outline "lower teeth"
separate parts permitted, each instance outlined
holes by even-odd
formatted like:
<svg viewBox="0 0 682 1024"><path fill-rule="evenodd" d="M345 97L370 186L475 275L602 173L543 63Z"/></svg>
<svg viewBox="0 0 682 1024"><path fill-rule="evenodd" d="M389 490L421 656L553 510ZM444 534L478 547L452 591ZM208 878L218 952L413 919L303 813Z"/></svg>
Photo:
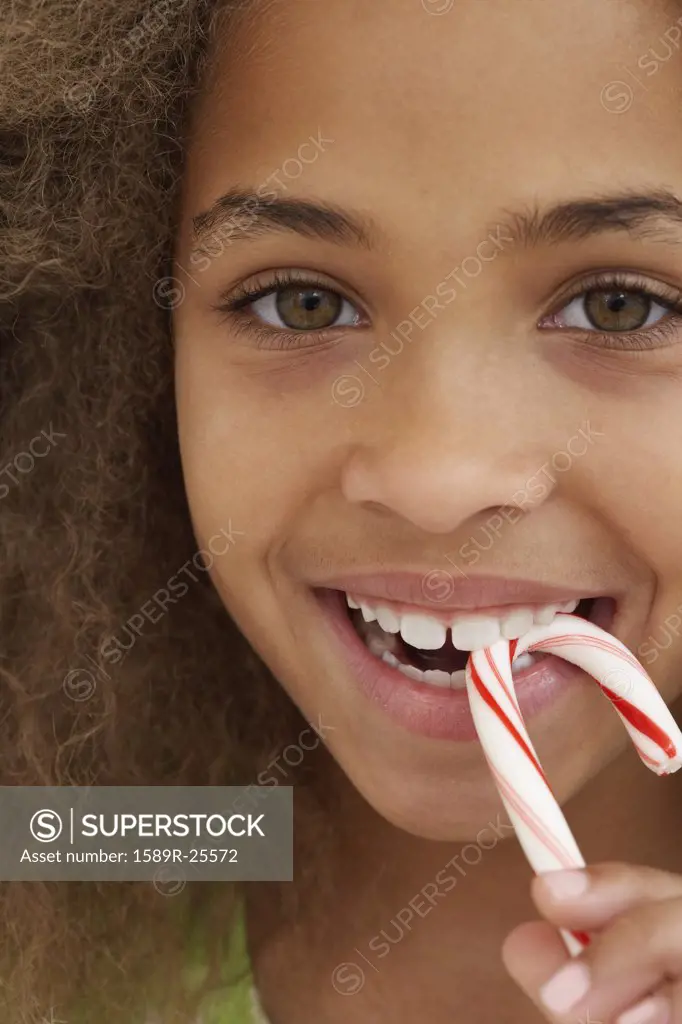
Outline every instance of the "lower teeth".
<svg viewBox="0 0 682 1024"><path fill-rule="evenodd" d="M390 651L384 651L381 656L382 660L396 668L409 678L415 681L422 682L442 688L461 689L466 688L466 674L464 669L451 673L441 670L431 670L421 671L414 666L401 664L396 657Z"/></svg>
<svg viewBox="0 0 682 1024"><path fill-rule="evenodd" d="M401 663L393 652L387 649L386 641L375 635L365 638L365 643L371 653L386 663L397 669L412 680L441 688L466 689L466 674L464 669L449 673L442 670L421 670L412 665ZM514 673L520 672L534 664L537 658L529 653L525 653L516 658L512 665Z"/></svg>

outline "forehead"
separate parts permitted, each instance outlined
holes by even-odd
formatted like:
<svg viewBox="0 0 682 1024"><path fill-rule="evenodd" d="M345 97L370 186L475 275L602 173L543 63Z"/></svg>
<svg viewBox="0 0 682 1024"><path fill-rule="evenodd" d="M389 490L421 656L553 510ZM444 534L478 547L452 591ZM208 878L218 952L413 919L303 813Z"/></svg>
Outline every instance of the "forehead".
<svg viewBox="0 0 682 1024"><path fill-rule="evenodd" d="M208 205L231 184L260 185L312 137L333 140L289 189L294 194L315 194L357 207L371 207L378 219L410 214L402 204L412 197L421 217L441 220L444 201L454 217L522 201L550 202L588 192L664 186L678 190L682 177L682 79L678 49L682 23L682 4L650 0L415 0L256 0L248 17L216 43L212 57L212 75L197 106L189 154L187 189L192 215Z"/></svg>

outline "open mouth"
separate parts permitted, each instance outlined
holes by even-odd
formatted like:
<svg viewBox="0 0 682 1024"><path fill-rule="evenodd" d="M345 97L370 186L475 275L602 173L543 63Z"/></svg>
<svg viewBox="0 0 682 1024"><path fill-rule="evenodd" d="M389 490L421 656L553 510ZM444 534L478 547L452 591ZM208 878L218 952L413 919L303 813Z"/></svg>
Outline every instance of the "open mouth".
<svg viewBox="0 0 682 1024"><path fill-rule="evenodd" d="M503 638L511 640L523 635L534 625L548 625L558 613L569 612L608 630L615 616L616 602L610 597L593 597L540 607L525 608L515 605L499 616L452 613L448 623L424 613L398 614L384 604L375 604L345 593L348 616L356 633L373 656L390 665L415 682L446 689L461 690L466 688L465 667L471 651L489 646ZM537 664L552 656L540 652L536 654L525 653L513 660L512 669L515 679L534 670Z"/></svg>

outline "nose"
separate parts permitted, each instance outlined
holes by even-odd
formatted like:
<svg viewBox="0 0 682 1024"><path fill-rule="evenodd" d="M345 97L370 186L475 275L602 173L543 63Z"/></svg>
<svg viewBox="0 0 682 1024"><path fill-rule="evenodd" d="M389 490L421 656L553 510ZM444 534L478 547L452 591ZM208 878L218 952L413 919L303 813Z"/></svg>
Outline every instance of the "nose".
<svg viewBox="0 0 682 1024"><path fill-rule="evenodd" d="M457 387L444 389L441 384L438 388L420 389L382 400L362 428L364 439L350 452L342 473L342 490L347 501L401 517L422 530L435 534L451 533L467 521L493 511L536 509L549 498L558 480L548 464L556 448L548 438L547 425L534 418L520 396L506 393L504 387L482 394L475 389L466 395Z"/></svg>

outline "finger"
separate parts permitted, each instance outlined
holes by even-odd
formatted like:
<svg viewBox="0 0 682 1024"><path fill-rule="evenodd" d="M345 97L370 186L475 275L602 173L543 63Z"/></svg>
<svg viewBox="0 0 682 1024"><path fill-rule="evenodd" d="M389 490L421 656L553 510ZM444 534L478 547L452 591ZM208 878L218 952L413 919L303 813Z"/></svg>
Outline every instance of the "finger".
<svg viewBox="0 0 682 1024"><path fill-rule="evenodd" d="M542 984L569 962L570 958L557 930L553 926L541 921L522 924L508 935L502 947L502 959L509 974L540 1010L546 1013L538 998L538 993Z"/></svg>
<svg viewBox="0 0 682 1024"><path fill-rule="evenodd" d="M549 957L540 949L539 933L534 933L535 939L513 942L510 970L550 1020L576 1024L584 1024L589 1017L594 1021L618 1021L620 1016L670 981L676 983L682 982L682 897L674 900L644 903L623 914L597 935L581 956L563 963L555 972L540 976L549 965ZM538 963L537 969L530 963L535 956ZM663 1012L659 1005L656 1009L660 1016ZM509 948L505 955L509 963Z"/></svg>
<svg viewBox="0 0 682 1024"><path fill-rule="evenodd" d="M647 902L682 898L682 877L651 868L617 863L606 863L579 870L547 872L533 880L531 891L534 900L541 914L555 925L572 930L600 930L626 911Z"/></svg>
<svg viewBox="0 0 682 1024"><path fill-rule="evenodd" d="M615 1024L682 1024L682 1018L675 1015L675 986L669 985L663 986L658 990L630 1007L618 1016Z"/></svg>
<svg viewBox="0 0 682 1024"><path fill-rule="evenodd" d="M661 992L655 993L623 1012L617 1019L616 1024L673 1024L678 1020L671 1015L672 1010L669 995L663 989Z"/></svg>

